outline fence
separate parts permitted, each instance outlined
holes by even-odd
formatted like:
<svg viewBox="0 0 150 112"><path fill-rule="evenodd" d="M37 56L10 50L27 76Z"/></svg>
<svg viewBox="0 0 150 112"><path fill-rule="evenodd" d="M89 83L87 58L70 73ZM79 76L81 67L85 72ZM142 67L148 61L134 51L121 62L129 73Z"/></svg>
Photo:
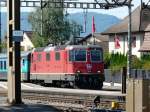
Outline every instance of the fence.
<svg viewBox="0 0 150 112"><path fill-rule="evenodd" d="M122 70L121 70L114 74L112 74L111 69L105 69L104 72L105 76L105 80L106 82L121 83L122 75ZM131 70L131 74L130 78L141 79L149 79L150 81L150 70L138 69L133 69Z"/></svg>

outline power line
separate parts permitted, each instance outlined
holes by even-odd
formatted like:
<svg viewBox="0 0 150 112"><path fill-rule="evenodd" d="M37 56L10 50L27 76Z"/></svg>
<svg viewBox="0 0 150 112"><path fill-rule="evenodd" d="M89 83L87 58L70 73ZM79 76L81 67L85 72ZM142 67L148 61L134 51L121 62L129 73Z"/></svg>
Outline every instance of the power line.
<svg viewBox="0 0 150 112"><path fill-rule="evenodd" d="M129 5L125 3L123 4L117 4L115 3L111 4L106 3L108 2L103 3L97 0L94 1L96 2L75 2L75 0L74 1L70 0L71 1L66 1L64 0L63 2L61 1L57 2L59 1L45 1L43 0L43 7L47 5L45 4L49 4L50 7L55 8L80 8L84 9L82 8L93 9L106 9L120 7L124 5ZM30 0L32 1L21 1L21 7L41 7L40 1L38 0L34 1ZM7 5L7 1L3 0L4 1L0 1L1 2L0 6L1 4L1 7L6 7ZM106 0L102 0L104 1Z"/></svg>

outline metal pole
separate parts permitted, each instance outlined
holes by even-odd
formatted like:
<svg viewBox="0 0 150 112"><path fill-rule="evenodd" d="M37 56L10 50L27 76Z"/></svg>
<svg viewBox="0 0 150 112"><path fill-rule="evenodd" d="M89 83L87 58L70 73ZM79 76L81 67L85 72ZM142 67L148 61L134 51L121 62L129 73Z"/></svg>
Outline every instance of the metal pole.
<svg viewBox="0 0 150 112"><path fill-rule="evenodd" d="M15 74L15 94L16 102L14 103L18 104L22 103L21 96L21 68L20 64L21 66L20 62L21 58L20 53L20 42L14 42L14 50L15 48L14 53L14 60L15 64L14 62ZM13 30L20 30L20 0L13 0L13 19L14 21Z"/></svg>
<svg viewBox="0 0 150 112"><path fill-rule="evenodd" d="M122 78L122 93L126 93L126 73L127 75L126 71L127 73L126 67L123 67Z"/></svg>
<svg viewBox="0 0 150 112"><path fill-rule="evenodd" d="M128 30L128 54L127 67L127 75L129 79L131 76L131 64L132 58L131 60L132 56L132 52L131 39L131 26L132 22L131 13L131 2L128 6L129 16Z"/></svg>
<svg viewBox="0 0 150 112"><path fill-rule="evenodd" d="M7 99L8 103L13 104L15 101L15 85L14 80L15 82L15 76L13 70L13 51L12 36L12 24L13 26L12 19L13 21L12 14L12 0L7 0L7 5L8 3L7 8L8 9L7 16L7 47L8 51L7 49L8 61L8 76L7 74L8 80L8 101Z"/></svg>
<svg viewBox="0 0 150 112"><path fill-rule="evenodd" d="M13 42L13 38L12 40L13 35L13 33L12 35L13 30L20 30L20 0L7 0L8 5L7 6L8 10L7 23L8 27L7 32L7 37L8 59L8 103L12 104L20 104L22 102L21 99L21 83L20 74L21 76L20 69L20 42Z"/></svg>

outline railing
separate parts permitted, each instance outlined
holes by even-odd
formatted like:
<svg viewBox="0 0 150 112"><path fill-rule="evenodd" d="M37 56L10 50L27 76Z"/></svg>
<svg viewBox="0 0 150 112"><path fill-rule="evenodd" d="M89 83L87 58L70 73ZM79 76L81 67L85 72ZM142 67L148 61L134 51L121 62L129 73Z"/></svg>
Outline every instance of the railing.
<svg viewBox="0 0 150 112"><path fill-rule="evenodd" d="M141 79L150 79L150 70L138 69L132 69L130 78Z"/></svg>
<svg viewBox="0 0 150 112"><path fill-rule="evenodd" d="M122 71L123 70L121 70L114 74L112 74L111 69L105 69L105 81L108 82L117 83L121 83L122 75L123 74ZM139 79L149 79L150 81L150 70L138 69L133 69L131 70L131 74L130 78Z"/></svg>

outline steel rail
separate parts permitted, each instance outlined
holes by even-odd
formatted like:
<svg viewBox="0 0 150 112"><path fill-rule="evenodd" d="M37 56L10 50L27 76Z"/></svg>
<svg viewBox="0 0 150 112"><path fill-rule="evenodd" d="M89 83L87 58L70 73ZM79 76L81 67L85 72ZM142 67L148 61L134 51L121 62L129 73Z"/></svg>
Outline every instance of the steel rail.
<svg viewBox="0 0 150 112"><path fill-rule="evenodd" d="M52 91L38 90L39 91L33 90L22 90L22 95L23 101L36 102L38 103L39 102L44 104L51 105L55 106L59 108L66 109L72 108L73 110L84 111L90 109L94 106L94 100L97 95L98 94L84 94L74 93L60 92ZM111 107L111 102L114 101L118 102L118 108L120 109L124 109L125 111L125 95L120 95L116 94L116 96L114 95L111 96L111 94L107 95L101 94L103 95L99 95L100 97L100 102L98 106L106 109L110 109ZM7 97L7 91L1 91L0 94L0 96Z"/></svg>

